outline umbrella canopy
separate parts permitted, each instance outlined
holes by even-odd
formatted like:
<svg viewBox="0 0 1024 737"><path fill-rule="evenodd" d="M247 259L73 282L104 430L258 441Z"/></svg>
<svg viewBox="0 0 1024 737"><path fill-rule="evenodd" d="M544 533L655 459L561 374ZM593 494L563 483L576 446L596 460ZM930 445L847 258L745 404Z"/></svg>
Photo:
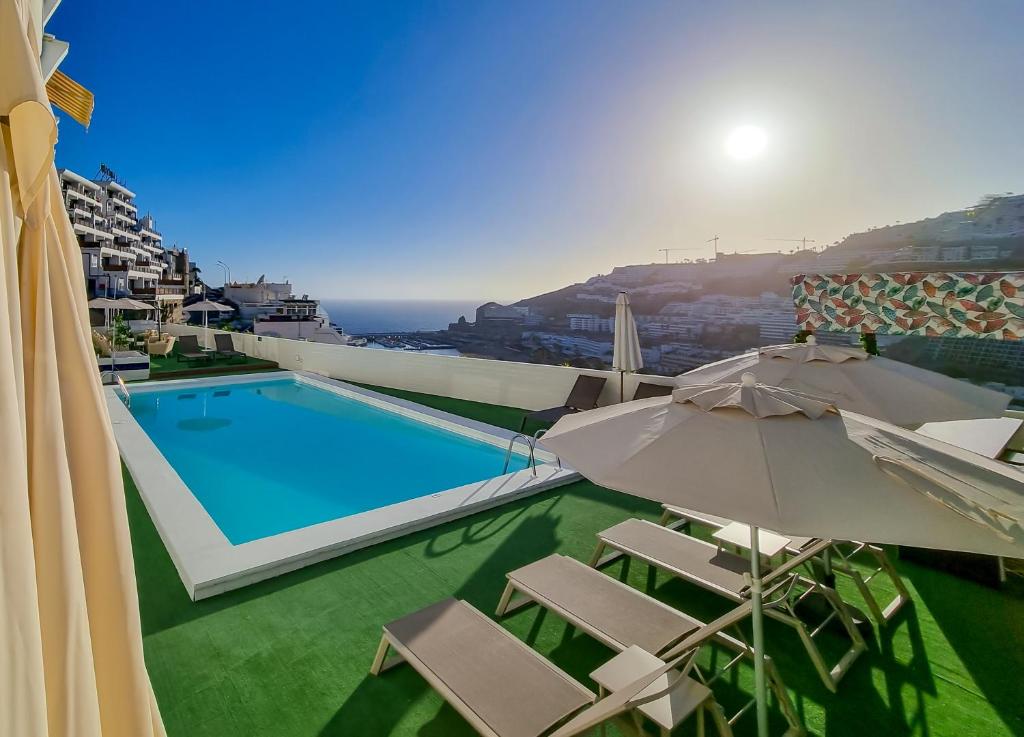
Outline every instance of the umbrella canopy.
<svg viewBox="0 0 1024 737"><path fill-rule="evenodd" d="M115 300L111 300L114 302L114 307L118 309L137 310L151 310L155 309L152 305L126 297Z"/></svg>
<svg viewBox="0 0 1024 737"><path fill-rule="evenodd" d="M755 383L749 374L746 383L682 387L669 396L601 408L560 419L541 442L595 483L660 502L676 504L790 534L909 545L1024 558L1024 474L1006 465L866 416L835 410L831 405L809 395Z"/></svg>
<svg viewBox="0 0 1024 737"><path fill-rule="evenodd" d="M81 250L64 205L60 182L53 162L57 125L49 106L40 65L41 19L36 2L0 0L0 116L4 145L0 146L0 580L3 593L0 612L0 734L36 737L73 734L94 737L161 737L165 734L145 669L137 594L120 462L91 345Z"/></svg>
<svg viewBox="0 0 1024 737"><path fill-rule="evenodd" d="M748 372L739 384L696 385L677 389L672 396L603 407L560 419L540 441L595 483L638 496L731 518L750 524L751 599L758 734L767 737L767 691L758 541L759 526L786 533L844 540L863 540L1021 557L1024 553L1024 474L994 461L871 418L836 410L834 406L811 395L759 384Z"/></svg>
<svg viewBox="0 0 1024 737"><path fill-rule="evenodd" d="M208 300L205 300L189 305L183 308L186 312L201 312L205 313L212 312L230 312L234 309L229 306Z"/></svg>
<svg viewBox="0 0 1024 737"><path fill-rule="evenodd" d="M642 355L635 321L632 312L628 296L625 292L620 292L616 301L614 342L612 367L616 370L627 372L637 371L643 367Z"/></svg>
<svg viewBox="0 0 1024 737"><path fill-rule="evenodd" d="M696 385L739 381L742 373L753 373L761 383L816 395L834 404L841 410L849 410L904 427L916 427L927 422L998 417L1004 412L1011 398L1007 395L900 362L872 355L857 347L817 345L811 335L807 343L772 346L707 365L676 377L677 385Z"/></svg>
<svg viewBox="0 0 1024 737"><path fill-rule="evenodd" d="M87 306L92 309L102 309L107 310L119 308L118 300L102 297L100 298L94 298L87 303Z"/></svg>

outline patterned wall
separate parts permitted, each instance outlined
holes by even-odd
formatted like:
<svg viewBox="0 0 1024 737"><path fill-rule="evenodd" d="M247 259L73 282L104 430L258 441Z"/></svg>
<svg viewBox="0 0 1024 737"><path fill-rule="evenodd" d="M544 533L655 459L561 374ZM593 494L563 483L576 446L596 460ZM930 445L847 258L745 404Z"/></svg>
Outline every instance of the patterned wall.
<svg viewBox="0 0 1024 737"><path fill-rule="evenodd" d="M1024 272L961 273L925 272L906 273L797 275L791 278L797 321L801 329L884 334L920 335L935 337L968 337L1010 340L1024 339Z"/></svg>

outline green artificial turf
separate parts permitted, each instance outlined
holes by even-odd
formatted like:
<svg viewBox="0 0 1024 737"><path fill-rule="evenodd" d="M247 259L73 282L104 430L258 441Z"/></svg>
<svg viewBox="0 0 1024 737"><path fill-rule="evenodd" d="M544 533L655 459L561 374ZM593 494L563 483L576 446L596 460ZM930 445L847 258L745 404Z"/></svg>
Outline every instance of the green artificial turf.
<svg viewBox="0 0 1024 737"><path fill-rule="evenodd" d="M384 623L444 597L455 595L492 614L503 586L505 572L556 551L586 560L594 548L596 532L629 516L656 517L657 506L581 482L357 552L198 603L191 603L128 474L126 486L149 672L170 737L310 737L395 735L453 737L476 734L406 665L374 678L367 674ZM1024 735L1024 703L1020 696L1024 663L1024 600L1019 593L999 592L909 563L898 563L915 600L890 631L869 638L869 649L841 684L838 694L829 693L817 678L793 631L771 620L766 624L770 650L810 733L829 736L902 735L940 737ZM534 607L510 616L501 623L580 680L613 653ZM613 564L607 571L704 620L727 611L727 603L661 574L652 580L644 566ZM518 428L520 410L383 389L387 392L500 426ZM738 681L715 691L728 706L749 691L749 668L744 668ZM755 733L749 715L736 726L737 736ZM826 632L826 649L841 649L843 640ZM772 720L777 734L783 726L777 711ZM891 594L885 581L871 585ZM692 735L692 724L677 732Z"/></svg>

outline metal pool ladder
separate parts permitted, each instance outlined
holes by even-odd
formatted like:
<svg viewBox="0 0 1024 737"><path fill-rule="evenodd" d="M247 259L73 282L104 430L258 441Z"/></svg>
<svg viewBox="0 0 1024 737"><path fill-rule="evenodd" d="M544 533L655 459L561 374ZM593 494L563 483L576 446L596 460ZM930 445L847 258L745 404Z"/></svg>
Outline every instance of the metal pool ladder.
<svg viewBox="0 0 1024 737"><path fill-rule="evenodd" d="M505 456L502 474L507 474L512 452L515 442L521 438L527 445L529 450L528 457L528 464L531 468L534 476L537 476L535 451L537 443L542 435L546 432L546 429L539 429L534 433L533 437L528 436L523 433L516 433L510 440ZM557 465L560 471L562 467L560 458L555 455Z"/></svg>
<svg viewBox="0 0 1024 737"><path fill-rule="evenodd" d="M116 382L116 388L120 388L123 395L122 398L126 406L131 410L131 396L126 384L119 374L114 373L114 378Z"/></svg>
<svg viewBox="0 0 1024 737"><path fill-rule="evenodd" d="M516 433L510 440L505 456L502 474L507 474L514 443L521 438L527 445L529 450L528 455L528 464L532 469L533 475L536 476L535 439L528 436L523 433Z"/></svg>

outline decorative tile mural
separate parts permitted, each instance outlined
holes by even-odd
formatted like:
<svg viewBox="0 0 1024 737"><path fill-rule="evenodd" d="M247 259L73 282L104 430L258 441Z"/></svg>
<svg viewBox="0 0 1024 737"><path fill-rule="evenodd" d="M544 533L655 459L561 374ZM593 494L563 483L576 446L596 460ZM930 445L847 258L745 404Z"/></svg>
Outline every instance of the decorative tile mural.
<svg viewBox="0 0 1024 737"><path fill-rule="evenodd" d="M979 273L910 272L902 273L797 275L791 278L797 321L801 329L846 332L1017 340L1024 339L1024 272L1001 272Z"/></svg>

